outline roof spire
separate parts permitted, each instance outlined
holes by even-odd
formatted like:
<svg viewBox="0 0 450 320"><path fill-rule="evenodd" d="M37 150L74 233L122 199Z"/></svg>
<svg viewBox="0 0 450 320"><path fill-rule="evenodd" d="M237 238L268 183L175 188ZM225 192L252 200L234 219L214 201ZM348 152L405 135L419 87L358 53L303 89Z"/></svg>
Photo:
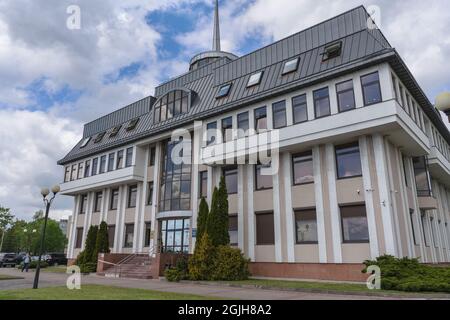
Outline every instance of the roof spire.
<svg viewBox="0 0 450 320"><path fill-rule="evenodd" d="M219 7L218 0L216 0L215 3L215 10L214 25L213 42L213 46L212 50L215 51L221 51L220 31L219 12Z"/></svg>

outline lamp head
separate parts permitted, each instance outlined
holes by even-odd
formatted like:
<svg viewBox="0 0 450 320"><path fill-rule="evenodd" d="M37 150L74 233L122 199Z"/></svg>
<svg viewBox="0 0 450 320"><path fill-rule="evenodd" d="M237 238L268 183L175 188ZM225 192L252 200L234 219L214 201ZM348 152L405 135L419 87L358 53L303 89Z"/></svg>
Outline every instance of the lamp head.
<svg viewBox="0 0 450 320"><path fill-rule="evenodd" d="M60 192L60 186L58 185L56 185L52 187L52 190L51 190L53 194L58 194L56 193Z"/></svg>
<svg viewBox="0 0 450 320"><path fill-rule="evenodd" d="M48 196L50 192L48 188L42 188L41 190L41 194L44 198Z"/></svg>

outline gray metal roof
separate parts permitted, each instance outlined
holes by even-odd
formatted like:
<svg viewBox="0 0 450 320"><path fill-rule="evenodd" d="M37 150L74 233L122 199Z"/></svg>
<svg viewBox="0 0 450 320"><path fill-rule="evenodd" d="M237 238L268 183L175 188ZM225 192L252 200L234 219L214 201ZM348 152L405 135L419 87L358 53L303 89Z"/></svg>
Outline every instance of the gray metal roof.
<svg viewBox="0 0 450 320"><path fill-rule="evenodd" d="M122 117L130 119L132 113L136 116L141 111L141 120L136 129L131 132L120 132L118 136L110 141L105 137L103 142L95 145L91 142L86 148L80 149L81 142L58 163L63 164L115 147L190 123L196 119L203 119L227 111L262 101L272 96L281 94L317 83L371 65L386 61L390 62L396 69L405 84L417 100L426 110L427 114L437 125L443 135L450 141L450 134L441 120L436 118L434 109L398 55L378 29L367 29L368 12L361 6L232 61L222 58L200 68L163 83L154 90L157 98L177 88L184 88L194 91L196 95L189 112L160 123L153 124L153 114L150 110L155 98L149 97L143 100L148 107L130 106L92 122L85 129L85 136L114 126ZM322 63L322 54L326 45L338 41L342 41L342 54L336 58ZM282 76L282 70L284 63L295 57L301 58L297 72ZM249 77L257 71L265 71L260 85L250 88L246 88ZM222 99L216 99L217 92L221 85L232 82L232 87L228 96ZM136 109L136 114L130 111Z"/></svg>

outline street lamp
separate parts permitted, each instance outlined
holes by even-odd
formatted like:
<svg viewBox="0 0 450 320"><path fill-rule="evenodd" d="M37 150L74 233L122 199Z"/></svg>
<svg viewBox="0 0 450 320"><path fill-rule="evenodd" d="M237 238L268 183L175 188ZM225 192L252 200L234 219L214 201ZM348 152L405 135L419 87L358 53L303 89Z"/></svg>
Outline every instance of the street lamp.
<svg viewBox="0 0 450 320"><path fill-rule="evenodd" d="M50 199L46 199L50 192L48 188L44 188L41 190L41 194L43 197L44 204L46 205L46 210L45 214L43 231L42 231L40 247L38 261L37 263L35 276L34 280L33 289L37 289L38 287L39 278L40 270L40 265L42 254L44 247L45 234L50 207L56 195L60 190L60 186L56 185L52 188L51 193L52 191L53 195Z"/></svg>

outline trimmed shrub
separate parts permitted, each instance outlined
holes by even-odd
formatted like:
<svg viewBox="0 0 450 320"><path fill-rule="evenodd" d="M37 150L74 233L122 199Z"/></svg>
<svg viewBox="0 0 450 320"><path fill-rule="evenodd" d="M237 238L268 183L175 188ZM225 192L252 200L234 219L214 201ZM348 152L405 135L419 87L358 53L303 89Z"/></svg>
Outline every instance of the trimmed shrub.
<svg viewBox="0 0 450 320"><path fill-rule="evenodd" d="M164 274L166 278L169 282L178 282L184 279L180 271L176 268L171 268L166 270L165 270Z"/></svg>
<svg viewBox="0 0 450 320"><path fill-rule="evenodd" d="M367 273L367 267L373 265L380 267L381 273L381 288L385 290L412 291L418 292L422 291L433 292L450 292L450 267L435 267L422 264L416 259L403 258L399 259L389 255L384 255L372 261L367 259L364 263L366 267L362 272Z"/></svg>
<svg viewBox="0 0 450 320"><path fill-rule="evenodd" d="M164 275L169 282L178 282L182 280L188 279L188 260L187 256L183 255L177 260L176 266L173 268L166 269Z"/></svg>
<svg viewBox="0 0 450 320"><path fill-rule="evenodd" d="M97 268L97 263L87 262L89 263L84 263L86 264L79 265L81 274L82 273L95 273Z"/></svg>
<svg viewBox="0 0 450 320"><path fill-rule="evenodd" d="M220 281L232 281L245 280L248 278L249 274L248 266L249 260L244 257L240 249L229 247L231 246L219 246L215 252L214 262L211 275L211 280Z"/></svg>

